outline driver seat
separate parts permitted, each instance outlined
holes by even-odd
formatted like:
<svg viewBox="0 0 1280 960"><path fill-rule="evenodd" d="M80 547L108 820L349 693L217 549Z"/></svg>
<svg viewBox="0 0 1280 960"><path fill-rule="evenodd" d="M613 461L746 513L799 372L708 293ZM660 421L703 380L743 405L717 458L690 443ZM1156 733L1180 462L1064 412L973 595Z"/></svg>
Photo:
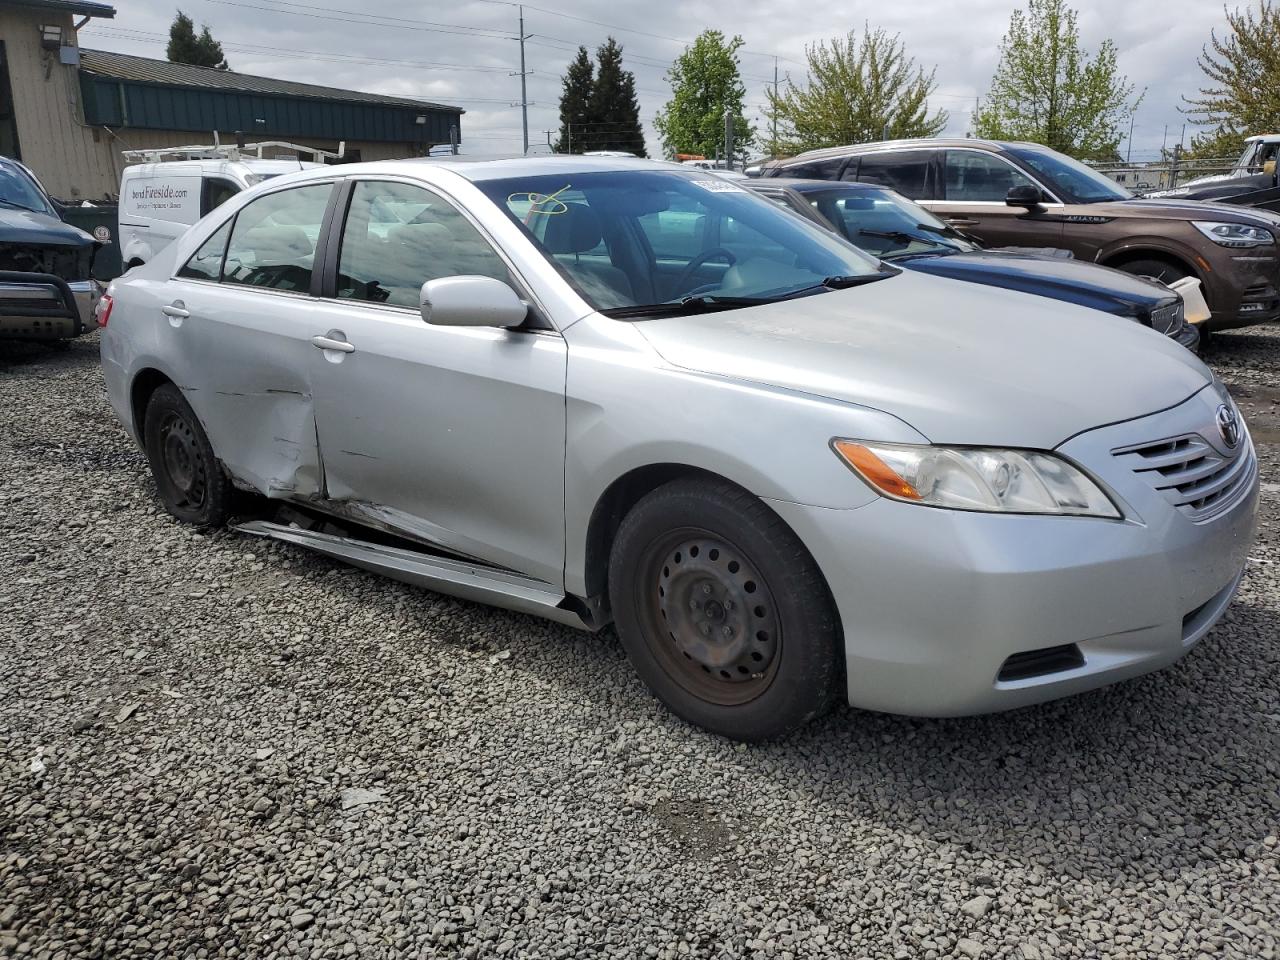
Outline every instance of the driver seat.
<svg viewBox="0 0 1280 960"><path fill-rule="evenodd" d="M603 238L601 222L596 212L586 205L576 202L567 202L563 212L543 215L547 221L542 243L558 262L601 309L634 305L633 288L627 275L610 261L606 251L602 257L598 254L588 260L583 260L582 255L599 247Z"/></svg>

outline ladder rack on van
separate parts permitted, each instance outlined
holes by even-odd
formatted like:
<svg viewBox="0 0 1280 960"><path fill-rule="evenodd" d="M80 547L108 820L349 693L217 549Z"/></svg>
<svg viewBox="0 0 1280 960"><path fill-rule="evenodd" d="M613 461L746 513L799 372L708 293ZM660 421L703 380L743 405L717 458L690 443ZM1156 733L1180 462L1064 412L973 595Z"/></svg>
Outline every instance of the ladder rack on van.
<svg viewBox="0 0 1280 960"><path fill-rule="evenodd" d="M291 159L277 155L270 157L264 156L264 150L292 151L295 157L309 153L315 161L340 161L345 155L345 141L340 142L337 151L328 151L318 148L281 141L267 141L241 145L224 145L216 142L211 145L193 145L137 150L122 150L122 157L129 163L153 163L184 160L215 159L234 161L245 159Z"/></svg>

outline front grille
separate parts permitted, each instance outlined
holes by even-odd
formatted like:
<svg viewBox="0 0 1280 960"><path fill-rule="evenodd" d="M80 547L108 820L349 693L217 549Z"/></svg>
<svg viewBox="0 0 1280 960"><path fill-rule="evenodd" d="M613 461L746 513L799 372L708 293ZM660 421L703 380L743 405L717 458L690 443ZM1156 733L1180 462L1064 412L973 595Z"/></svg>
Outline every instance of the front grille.
<svg viewBox="0 0 1280 960"><path fill-rule="evenodd" d="M1179 301L1163 306L1155 308L1151 314L1151 325L1154 330L1167 335L1181 326L1184 308L1183 302Z"/></svg>
<svg viewBox="0 0 1280 960"><path fill-rule="evenodd" d="M1199 435L1191 434L1175 438L1114 450L1113 454L1146 480L1172 504L1195 521L1208 519L1231 506L1248 487L1255 470L1256 460L1252 446L1246 435L1237 451L1229 455L1221 454Z"/></svg>

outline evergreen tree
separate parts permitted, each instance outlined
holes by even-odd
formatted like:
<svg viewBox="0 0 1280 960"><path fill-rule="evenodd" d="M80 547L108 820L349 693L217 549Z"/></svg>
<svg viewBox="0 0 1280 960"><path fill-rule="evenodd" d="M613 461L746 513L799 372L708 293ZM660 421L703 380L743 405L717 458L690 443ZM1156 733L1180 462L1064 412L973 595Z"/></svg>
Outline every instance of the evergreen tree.
<svg viewBox="0 0 1280 960"><path fill-rule="evenodd" d="M179 10L171 25L166 54L169 61L226 70L228 65L219 42L214 39L207 25L203 25L200 34L196 34L192 19Z"/></svg>
<svg viewBox="0 0 1280 960"><path fill-rule="evenodd" d="M1031 140L1080 159L1099 159L1116 154L1121 137L1121 120L1141 101L1129 102L1135 88L1118 72L1115 42L1106 39L1091 58L1081 47L1076 12L1065 5L1065 0L1028 0L1027 11L1015 10L1000 48L1001 58L994 75L986 104L977 113L974 124L976 136L1000 140Z"/></svg>
<svg viewBox="0 0 1280 960"><path fill-rule="evenodd" d="M570 63L562 81L563 90L560 99L560 132L556 150L560 153L581 153L588 149L586 136L591 118L594 68L586 47L580 45L576 57Z"/></svg>
<svg viewBox="0 0 1280 960"><path fill-rule="evenodd" d="M892 139L936 136L946 127L947 115L944 111L929 112L928 98L937 87L933 72L925 73L907 53L900 38L879 30L866 30L859 41L852 32L847 37L821 41L806 50L809 72L808 84L803 89L790 80L779 95L767 90L770 107L768 116L779 123L778 143L768 142L765 148L774 155L788 155L816 148L876 141L887 136Z"/></svg>
<svg viewBox="0 0 1280 960"><path fill-rule="evenodd" d="M591 96L591 149L623 151L630 152L642 157L646 156L644 136L639 117L639 109L633 73L622 68L622 47L610 36L606 44L598 48L596 74Z"/></svg>
<svg viewBox="0 0 1280 960"><path fill-rule="evenodd" d="M723 148L726 112L733 117L735 152L747 146L753 139L754 131L744 116L745 87L741 81L737 51L744 43L738 35L728 41L720 31L706 29L674 62L666 75L673 95L655 121L668 155L687 153L713 157Z"/></svg>

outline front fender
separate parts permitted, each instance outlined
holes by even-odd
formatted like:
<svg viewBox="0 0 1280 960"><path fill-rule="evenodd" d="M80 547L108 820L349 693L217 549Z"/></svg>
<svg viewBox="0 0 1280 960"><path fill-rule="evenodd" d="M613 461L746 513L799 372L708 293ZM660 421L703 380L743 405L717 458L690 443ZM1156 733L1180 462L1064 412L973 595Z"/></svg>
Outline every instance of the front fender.
<svg viewBox="0 0 1280 960"><path fill-rule="evenodd" d="M1202 262L1203 258L1192 248L1166 237L1150 235L1127 236L1099 249L1094 261L1101 264L1106 264L1117 258L1132 254L1152 252L1175 258L1184 263L1199 280L1205 282L1205 271Z"/></svg>
<svg viewBox="0 0 1280 960"><path fill-rule="evenodd" d="M852 510L878 498L831 450L830 441L838 436L904 443L926 443L926 438L898 418L877 410L780 388L675 368L664 362L637 331L612 321L597 325L589 318L572 327L567 384L565 496L566 510L566 589L583 596L586 591L587 538L596 505L617 480L640 469L657 465L691 468L720 476L762 498Z"/></svg>

